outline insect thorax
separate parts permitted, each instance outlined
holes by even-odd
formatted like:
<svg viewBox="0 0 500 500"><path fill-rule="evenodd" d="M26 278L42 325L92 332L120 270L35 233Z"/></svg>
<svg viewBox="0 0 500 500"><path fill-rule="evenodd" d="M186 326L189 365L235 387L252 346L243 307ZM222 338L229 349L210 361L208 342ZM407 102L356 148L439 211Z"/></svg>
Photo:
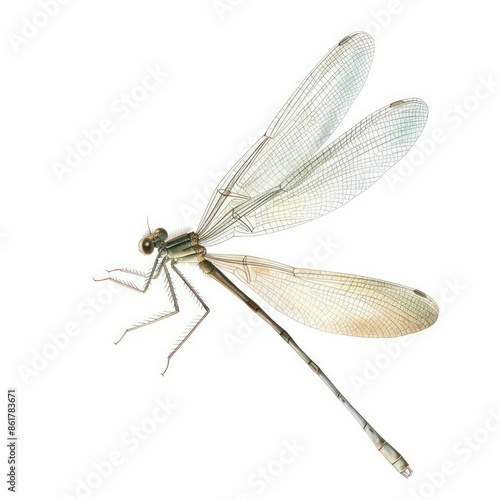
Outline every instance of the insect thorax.
<svg viewBox="0 0 500 500"><path fill-rule="evenodd" d="M169 258L185 262L198 262L202 260L206 252L205 248L198 244L199 239L197 234L193 232L190 232L173 238L166 242L166 253Z"/></svg>

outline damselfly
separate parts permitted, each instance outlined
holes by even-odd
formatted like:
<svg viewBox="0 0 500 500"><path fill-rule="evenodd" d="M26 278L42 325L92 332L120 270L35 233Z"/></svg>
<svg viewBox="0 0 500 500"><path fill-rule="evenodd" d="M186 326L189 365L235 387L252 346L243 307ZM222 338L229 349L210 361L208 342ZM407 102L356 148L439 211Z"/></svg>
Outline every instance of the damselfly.
<svg viewBox="0 0 500 500"><path fill-rule="evenodd" d="M209 253L206 248L237 236L261 235L290 228L325 215L351 200L375 182L409 150L421 133L427 118L427 105L418 98L398 100L372 114L332 142L325 144L344 116L360 90L368 74L374 50L373 41L369 35L359 32L345 37L317 65L288 100L264 134L243 156L220 182L212 196L196 231L169 238L166 229L149 230L139 243L139 250L146 255L157 253L152 268L148 273L129 269L114 269L108 273L122 272L146 278L142 288L113 274L104 278L142 293L147 291L152 281L162 276L172 301L172 310L161 313L127 329L120 339L128 332L164 319L178 312L179 306L172 282L171 271L190 289L205 312L181 338L169 354L167 364L209 313L208 306L178 268L178 264L193 263L244 302L285 340L323 381L362 426L379 451L407 478L412 470L400 453L378 434L338 390L321 369L261 307L229 279L223 271L233 274L277 310L302 323L324 331L354 336L387 338L413 333L431 326L438 317L438 305L426 294L413 288L375 279L340 273L295 268L257 257Z"/></svg>

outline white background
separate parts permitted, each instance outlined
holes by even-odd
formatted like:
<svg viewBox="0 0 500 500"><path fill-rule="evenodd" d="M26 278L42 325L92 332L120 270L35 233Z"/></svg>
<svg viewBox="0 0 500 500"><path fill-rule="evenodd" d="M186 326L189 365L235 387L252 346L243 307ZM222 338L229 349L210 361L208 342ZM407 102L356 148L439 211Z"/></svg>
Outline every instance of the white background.
<svg viewBox="0 0 500 500"><path fill-rule="evenodd" d="M3 20L3 53L10 60L9 119L10 157L2 167L2 195L1 242L3 292L10 298L9 320L3 321L2 336L9 339L9 367L5 386L18 388L18 498L160 498L221 500L314 498L319 499L498 498L498 442L500 434L498 387L493 370L498 329L489 323L492 309L489 184L493 157L494 117L498 116L499 69L493 67L496 21L487 1L291 1L235 0L182 2L73 0L60 7L43 26L27 29L25 18L44 24L38 1L9 1ZM404 454L416 473L406 481L382 458L350 415L271 329L254 320L246 307L194 268L185 270L213 310L206 321L174 358L164 379L161 375L171 345L199 309L178 283L182 315L128 335L119 346L112 345L127 326L166 306L161 286L144 296L125 290L113 294L106 283L93 283L92 277L104 277L106 268L122 265L147 269L152 261L137 253L137 243L146 229L146 215L153 226L194 228L215 181L258 136L300 81L324 54L345 35L361 28L375 37L376 54L367 84L338 131L343 131L374 110L399 98L421 96L430 106L429 122L411 159L342 210L307 225L265 237L233 240L214 250L258 255L291 264L367 275L416 286L440 301L442 315L434 327L403 342L349 338L318 332L273 313L377 430ZM80 164L58 179L53 167L106 118L114 127ZM151 91L134 90L155 66L168 75ZM127 111L116 102L132 92L144 99ZM97 475L94 464L108 460L121 455L121 463ZM162 423L154 420L164 416L157 399L170 401L171 413ZM143 442L133 446L131 432L142 425ZM296 454L285 453L286 443L297 448ZM481 82L496 81L489 92ZM63 334L74 325L78 335Z"/></svg>

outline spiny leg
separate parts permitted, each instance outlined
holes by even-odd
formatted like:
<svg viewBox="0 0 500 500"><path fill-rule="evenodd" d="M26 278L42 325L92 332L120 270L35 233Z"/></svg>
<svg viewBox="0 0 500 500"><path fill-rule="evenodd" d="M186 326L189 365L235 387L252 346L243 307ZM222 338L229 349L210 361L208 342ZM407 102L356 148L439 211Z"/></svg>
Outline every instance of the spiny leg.
<svg viewBox="0 0 500 500"><path fill-rule="evenodd" d="M130 274L146 277L148 278L143 288L141 288L134 284L129 282L112 277L108 277L99 279L93 278L96 282L109 280L117 284L141 293L145 293L148 289L152 280L157 278L164 264L165 260L164 258L158 267L159 258L157 257L151 270L149 274L144 272L125 268L120 268L109 270L107 270L108 273L118 271L125 273Z"/></svg>
<svg viewBox="0 0 500 500"><path fill-rule="evenodd" d="M121 272L135 275L140 276L145 278L149 277L150 272L149 274L143 271L127 268L114 268L116 269L106 270L108 273L115 272ZM162 266L160 265L152 279L156 279L159 275L162 269Z"/></svg>
<svg viewBox="0 0 500 500"><path fill-rule="evenodd" d="M195 299L200 303L205 310L204 314L192 324L186 334L181 335L180 339L178 340L169 354L167 360L167 364L162 374L163 376L167 370L169 366L170 360L173 356L187 340L196 329L206 317L209 314L210 310L199 294L175 265L175 261L171 261L172 268L177 274L181 279L190 292L194 295Z"/></svg>
<svg viewBox="0 0 500 500"><path fill-rule="evenodd" d="M123 339L128 332L135 330L167 318L179 312L179 307L172 280L165 261L162 261L153 279L159 276L162 269L163 269L165 276L165 287L173 302L174 306L174 310L172 311L161 313L142 321L125 330L121 337L114 343L117 344ZM129 272L132 274L136 274L140 276L143 274L147 276L145 273L135 272ZM123 272L134 271L132 270L126 270L118 269ZM151 272L151 275L154 271L154 267Z"/></svg>
<svg viewBox="0 0 500 500"><path fill-rule="evenodd" d="M115 345L119 343L129 331L132 331L155 322L162 320L179 312L178 302L170 275L166 266L166 259L162 259L161 263L158 265L158 258L156 258L153 267L149 273L137 270L125 268L118 268L110 270L105 270L109 273L118 271L124 273L131 274L148 278L143 288L140 288L134 284L129 282L112 277L109 277L101 279L94 279L94 281L104 281L108 280L130 289L144 294L148 289L152 280L157 278L161 272L161 270L164 270L166 280L167 290L174 304L174 311L158 314L153 317L143 321L125 330L121 337L115 342Z"/></svg>
<svg viewBox="0 0 500 500"><path fill-rule="evenodd" d="M117 268L109 270L107 269L106 268L106 272L110 273L113 272L121 272L135 275L144 277L148 277L150 273L145 273L147 272L143 271L127 268Z"/></svg>

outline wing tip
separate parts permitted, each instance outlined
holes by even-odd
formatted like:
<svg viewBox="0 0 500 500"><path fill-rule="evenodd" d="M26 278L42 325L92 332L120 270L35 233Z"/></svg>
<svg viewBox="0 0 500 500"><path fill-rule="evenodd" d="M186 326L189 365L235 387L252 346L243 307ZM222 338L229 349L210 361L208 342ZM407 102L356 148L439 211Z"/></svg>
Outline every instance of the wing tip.
<svg viewBox="0 0 500 500"><path fill-rule="evenodd" d="M344 37L339 43L339 45L340 45L350 39L358 38L362 38L366 40L374 43L374 39L372 35L371 35L365 31L359 30L352 32Z"/></svg>
<svg viewBox="0 0 500 500"><path fill-rule="evenodd" d="M419 324L419 328L412 333L426 329L432 326L437 320L439 316L439 306L437 302L431 297L420 290L417 289L413 289L413 293L422 299L422 304L426 309L424 314L422 314L422 320Z"/></svg>
<svg viewBox="0 0 500 500"><path fill-rule="evenodd" d="M395 108L404 105L408 106L412 106L421 108L427 115L429 108L425 101L418 97L411 97L409 98L401 99L394 101L388 105L388 107Z"/></svg>
<svg viewBox="0 0 500 500"><path fill-rule="evenodd" d="M365 51L372 55L374 51L375 47L375 40L371 35L366 32L362 31L355 31L343 37L338 43L338 47L346 44L349 42L354 43L355 41L357 45L363 44L367 50Z"/></svg>

